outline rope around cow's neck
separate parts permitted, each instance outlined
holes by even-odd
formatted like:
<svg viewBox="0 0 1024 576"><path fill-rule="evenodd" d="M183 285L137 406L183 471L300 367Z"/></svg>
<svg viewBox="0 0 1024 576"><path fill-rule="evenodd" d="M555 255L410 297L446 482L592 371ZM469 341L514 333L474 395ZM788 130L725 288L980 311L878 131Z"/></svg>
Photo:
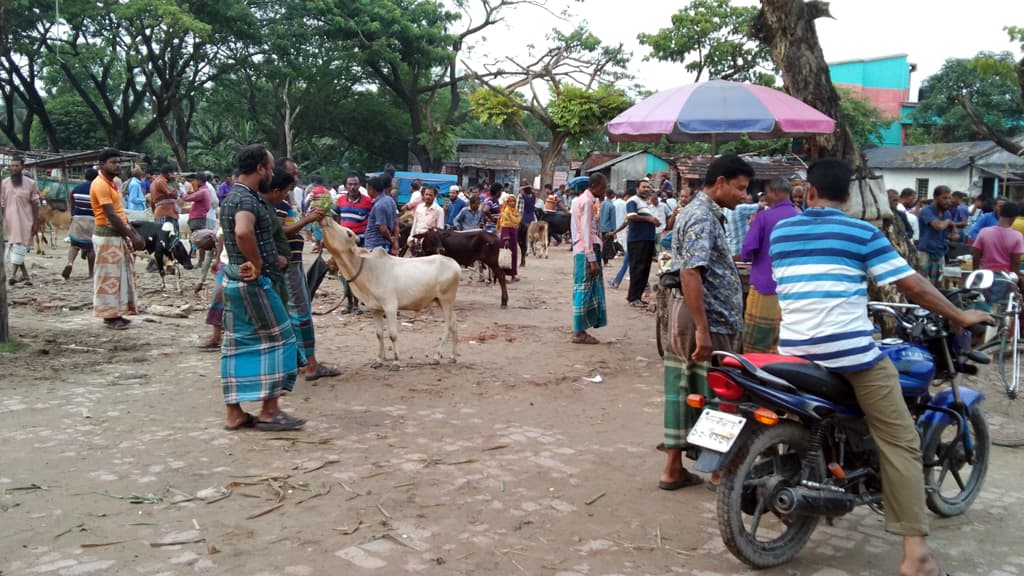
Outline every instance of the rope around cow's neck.
<svg viewBox="0 0 1024 576"><path fill-rule="evenodd" d="M356 255L360 262L357 270L355 274L352 278L345 280L349 283L352 283L360 276L364 266L365 262L365 258L361 257L362 256Z"/></svg>

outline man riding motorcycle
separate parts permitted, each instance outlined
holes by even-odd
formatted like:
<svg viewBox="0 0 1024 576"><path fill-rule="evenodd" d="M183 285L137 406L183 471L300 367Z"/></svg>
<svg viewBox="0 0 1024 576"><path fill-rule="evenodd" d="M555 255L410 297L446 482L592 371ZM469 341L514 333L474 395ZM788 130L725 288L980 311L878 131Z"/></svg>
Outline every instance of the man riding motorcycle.
<svg viewBox="0 0 1024 576"><path fill-rule="evenodd" d="M879 285L894 283L913 302L948 319L957 328L993 321L987 314L974 310L960 310L906 263L882 233L872 225L845 215L841 209L848 199L853 170L842 160L827 157L812 164L807 170L807 201L808 211L779 223L771 235L772 271L777 280L781 315L779 353L806 358L842 375L852 386L879 451L887 531L903 536L903 559L898 570L902 576L929 576L940 573L925 543L928 527L919 435L902 396L895 366L879 350L872 337L874 330L867 313L867 282L869 274Z"/></svg>

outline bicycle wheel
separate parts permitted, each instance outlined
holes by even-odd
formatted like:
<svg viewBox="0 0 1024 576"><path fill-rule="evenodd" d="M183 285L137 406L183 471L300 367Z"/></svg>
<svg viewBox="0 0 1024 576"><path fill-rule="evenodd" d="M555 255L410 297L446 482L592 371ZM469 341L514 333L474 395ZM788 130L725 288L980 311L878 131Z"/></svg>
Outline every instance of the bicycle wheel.
<svg viewBox="0 0 1024 576"><path fill-rule="evenodd" d="M992 357L992 362L988 367L990 377L986 380L997 384L1001 389L997 391L990 390L986 404L989 408L993 433L992 443L999 446L1010 447L1024 446L1024 400L1021 393L1022 364L1024 341L1019 338L1019 323L1015 316L1012 329L1001 328L995 337L979 349Z"/></svg>

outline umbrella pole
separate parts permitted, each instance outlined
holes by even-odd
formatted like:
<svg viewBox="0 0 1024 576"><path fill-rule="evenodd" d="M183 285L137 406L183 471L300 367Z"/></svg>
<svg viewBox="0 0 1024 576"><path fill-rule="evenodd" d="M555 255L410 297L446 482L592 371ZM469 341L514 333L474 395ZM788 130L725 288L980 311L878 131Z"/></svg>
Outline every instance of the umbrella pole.
<svg viewBox="0 0 1024 576"><path fill-rule="evenodd" d="M717 138L717 134L711 133L711 155L716 157L718 148Z"/></svg>

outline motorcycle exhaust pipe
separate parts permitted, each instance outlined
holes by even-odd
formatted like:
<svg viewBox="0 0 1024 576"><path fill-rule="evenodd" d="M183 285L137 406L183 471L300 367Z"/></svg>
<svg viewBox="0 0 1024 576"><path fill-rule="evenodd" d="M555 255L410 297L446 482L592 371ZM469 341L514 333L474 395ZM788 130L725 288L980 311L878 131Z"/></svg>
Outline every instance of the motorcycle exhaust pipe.
<svg viewBox="0 0 1024 576"><path fill-rule="evenodd" d="M775 494L773 500L773 507L779 513L785 515L796 515L834 517L843 515L852 511L858 503L857 497L838 489L825 489L800 486L779 489Z"/></svg>

